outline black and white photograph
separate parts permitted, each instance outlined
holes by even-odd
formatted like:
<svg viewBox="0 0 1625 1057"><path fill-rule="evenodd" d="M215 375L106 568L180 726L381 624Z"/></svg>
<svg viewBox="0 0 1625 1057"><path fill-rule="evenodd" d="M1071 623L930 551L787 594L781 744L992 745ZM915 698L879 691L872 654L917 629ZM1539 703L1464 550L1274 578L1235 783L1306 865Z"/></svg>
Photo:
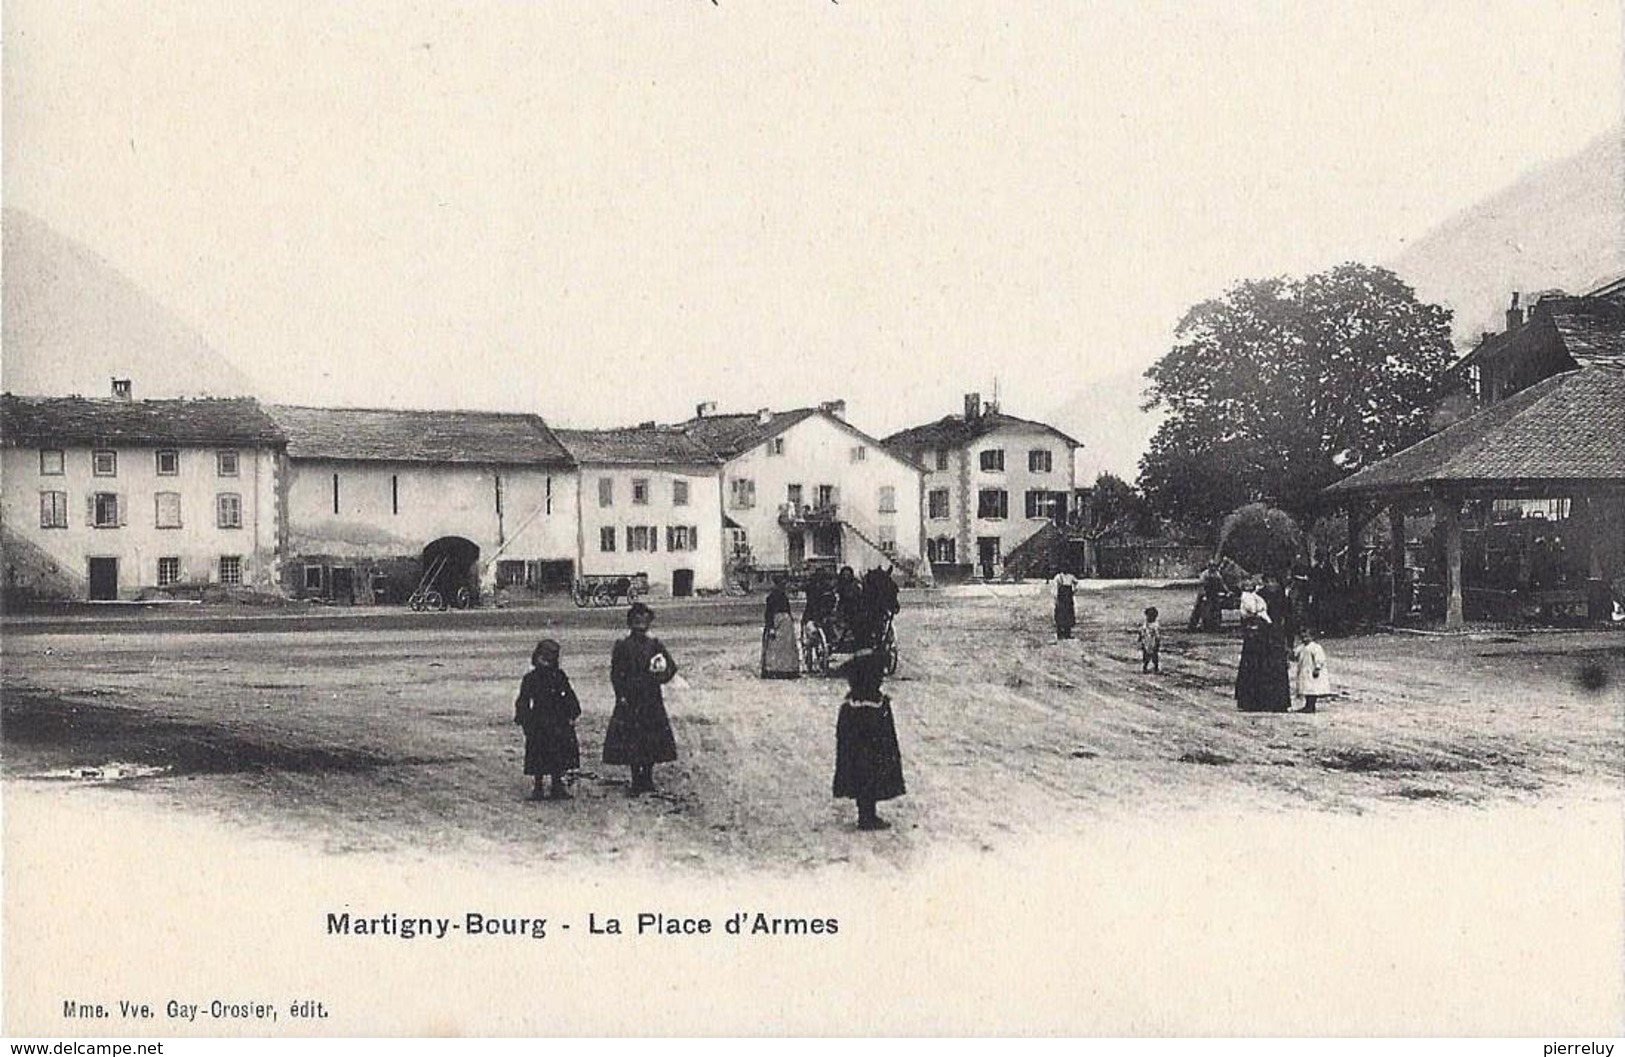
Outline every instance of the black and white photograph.
<svg viewBox="0 0 1625 1057"><path fill-rule="evenodd" d="M1529 1039L1579 1045L1625 1033L1625 10L1601 0L1015 4L693 0L611 3L7 0L1 12L0 497L1 1035L15 1039L696 1036Z"/></svg>

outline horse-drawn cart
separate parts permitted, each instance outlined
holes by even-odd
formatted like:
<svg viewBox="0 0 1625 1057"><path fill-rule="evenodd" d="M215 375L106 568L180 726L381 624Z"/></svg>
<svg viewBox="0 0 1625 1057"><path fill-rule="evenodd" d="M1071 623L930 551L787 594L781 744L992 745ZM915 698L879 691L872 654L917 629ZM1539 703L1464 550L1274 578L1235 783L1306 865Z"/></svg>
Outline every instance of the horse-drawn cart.
<svg viewBox="0 0 1625 1057"><path fill-rule="evenodd" d="M609 607L621 601L630 602L649 594L649 582L647 572L630 575L609 575L587 574L575 580L571 590L572 599L578 607Z"/></svg>

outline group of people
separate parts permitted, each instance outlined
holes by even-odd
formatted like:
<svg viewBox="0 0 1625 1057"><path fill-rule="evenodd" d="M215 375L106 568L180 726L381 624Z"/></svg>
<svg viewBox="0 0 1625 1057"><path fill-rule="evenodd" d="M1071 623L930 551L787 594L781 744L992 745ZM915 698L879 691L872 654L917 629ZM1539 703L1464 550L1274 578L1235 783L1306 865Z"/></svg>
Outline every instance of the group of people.
<svg viewBox="0 0 1625 1057"><path fill-rule="evenodd" d="M1249 579L1243 585L1240 600L1243 642L1235 689L1238 710L1252 712L1286 712L1291 710L1292 693L1290 665L1297 664L1298 694L1304 699L1300 712L1315 713L1319 699L1332 692L1325 651L1307 625L1295 628L1291 606L1283 588L1271 577Z"/></svg>
<svg viewBox="0 0 1625 1057"><path fill-rule="evenodd" d="M857 802L859 830L878 830L890 827L877 813L877 803L904 795L906 789L890 699L883 689L886 665L860 604L852 622L855 651L839 670L849 686L836 721L836 756L832 795ZM661 641L650 634L655 615L648 605L635 602L627 612L628 634L614 645L609 672L616 701L605 732L602 762L630 768L629 794L635 796L654 791L653 766L677 760L676 744L662 690L678 673L678 665ZM565 776L582 765L576 723L583 710L562 664L560 643L546 638L537 643L515 701L514 721L525 733L524 773L534 779L530 799L571 799ZM768 629L790 644L792 665L797 665L793 617L782 577L769 596L766 613ZM895 582L883 573L891 592L876 582L869 605L896 612ZM768 648L764 641L764 676L768 665Z"/></svg>

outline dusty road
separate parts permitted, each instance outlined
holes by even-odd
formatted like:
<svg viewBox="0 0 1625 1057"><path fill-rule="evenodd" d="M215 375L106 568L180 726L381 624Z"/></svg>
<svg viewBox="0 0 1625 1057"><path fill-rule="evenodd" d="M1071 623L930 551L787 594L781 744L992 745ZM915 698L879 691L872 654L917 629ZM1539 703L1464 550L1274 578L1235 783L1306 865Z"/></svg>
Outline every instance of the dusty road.
<svg viewBox="0 0 1625 1057"><path fill-rule="evenodd" d="M1054 643L1044 599L909 597L899 626L904 666L892 685L910 795L884 807L897 829L857 833L851 805L828 797L839 686L824 680L758 681L754 622L671 619L658 626L689 682L669 695L682 761L658 769L659 797L626 798L624 772L593 764L610 704L605 667L615 628L593 618L397 627L323 625L322 631L7 633L4 644L5 1030L36 1035L83 1034L86 1023L61 1019L63 998L165 1002L219 997L324 1002L327 1021L112 1023L117 1034L1065 1033L1115 1035L1616 1035L1625 1022L1621 636L1602 632L1448 639L1385 635L1327 643L1340 696L1315 716L1237 714L1230 696L1238 640L1169 630L1161 677L1141 676L1130 628L1146 603L1177 615L1184 593L1117 589L1081 596L1079 641ZM571 803L527 803L510 701L535 636L559 637L586 710L579 727L587 761ZM587 918L651 911L718 918L742 910L839 918L840 934L791 940L595 939ZM328 912L546 915L549 940L418 942L330 935ZM71 775L117 763L147 776L103 781Z"/></svg>
<svg viewBox="0 0 1625 1057"><path fill-rule="evenodd" d="M777 869L874 857L899 863L929 844L992 850L1016 836L1070 831L1110 812L1207 806L1358 813L1385 806L1477 807L1620 787L1625 658L1621 635L1603 632L1445 638L1385 634L1328 642L1338 696L1316 716L1237 714L1230 693L1239 644L1233 634L1187 634L1177 626L1184 592L1120 590L1083 594L1078 640L1055 643L1044 598L911 599L898 625L904 664L891 686L911 794L890 807L899 828L881 840L853 840L851 804L829 798L837 681L763 682L756 677L756 630L728 606L719 625L702 623L692 610L655 628L679 659L687 685L669 693L681 761L660 768L658 797L626 798L623 770L595 763L611 703L605 664L616 631L602 614L535 614L529 625L356 628L229 635L201 632L29 633L7 637L3 694L7 778L49 785L64 771L123 762L162 770L103 788L180 811L203 811L340 849L480 847L514 859L620 859ZM559 638L586 711L579 725L585 764L570 804L522 802L521 736L511 722L511 700L531 644L543 632ZM1141 675L1130 627L1148 602L1171 614L1161 676Z"/></svg>

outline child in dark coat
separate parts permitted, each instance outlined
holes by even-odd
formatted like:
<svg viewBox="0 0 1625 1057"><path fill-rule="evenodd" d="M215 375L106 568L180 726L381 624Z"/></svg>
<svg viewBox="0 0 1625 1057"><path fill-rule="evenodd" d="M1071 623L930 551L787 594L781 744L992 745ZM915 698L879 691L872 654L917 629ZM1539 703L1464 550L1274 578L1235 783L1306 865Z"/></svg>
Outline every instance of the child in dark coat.
<svg viewBox="0 0 1625 1057"><path fill-rule="evenodd" d="M840 669L849 682L849 692L839 711L836 736L836 764L832 795L857 801L859 830L882 830L890 827L876 812L876 802L901 796L906 792L897 737L889 697L881 691L885 662L884 655L862 649Z"/></svg>
<svg viewBox="0 0 1625 1057"><path fill-rule="evenodd" d="M523 728L526 737L524 773L534 777L534 787L530 795L533 800L543 799L544 777L551 776L551 799L570 799L564 780L565 773L580 768L579 745L574 724L581 714L580 704L567 676L560 667L560 645L552 640L543 640L536 645L531 658L533 668L523 679L515 705L515 723Z"/></svg>

